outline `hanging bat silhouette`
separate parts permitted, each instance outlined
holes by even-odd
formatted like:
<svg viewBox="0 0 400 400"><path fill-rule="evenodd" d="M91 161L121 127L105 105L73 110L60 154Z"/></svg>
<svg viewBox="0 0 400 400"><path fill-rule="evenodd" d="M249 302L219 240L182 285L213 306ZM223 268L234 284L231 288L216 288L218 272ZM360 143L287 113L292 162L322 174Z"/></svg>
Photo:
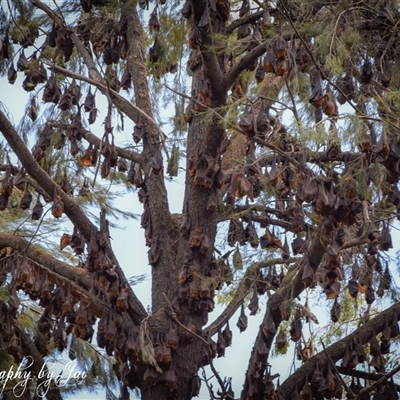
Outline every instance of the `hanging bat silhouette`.
<svg viewBox="0 0 400 400"><path fill-rule="evenodd" d="M307 374L304 385L303 386L301 390L301 399L304 400L311 400L312 398L312 390L311 388L309 375Z"/></svg>
<svg viewBox="0 0 400 400"><path fill-rule="evenodd" d="M212 190L209 197L207 204L206 209L208 212L213 213L217 212L218 208L217 203L217 198L215 190Z"/></svg>
<svg viewBox="0 0 400 400"><path fill-rule="evenodd" d="M121 88L125 90L129 90L132 86L132 76L128 69L126 68L124 71L123 75L122 75L120 84Z"/></svg>
<svg viewBox="0 0 400 400"><path fill-rule="evenodd" d="M311 202L314 198L318 191L318 185L316 181L312 178L310 174L307 174L305 179L302 185L302 192L303 200L307 202Z"/></svg>
<svg viewBox="0 0 400 400"><path fill-rule="evenodd" d="M43 93L42 100L45 102L53 102L54 104L58 104L61 95L61 91L57 83L55 74L53 73L50 77L45 86Z"/></svg>
<svg viewBox="0 0 400 400"><path fill-rule="evenodd" d="M76 255L78 255L83 254L85 245L85 240L83 236L80 232L78 232L77 228L74 226L73 234L72 235L69 243L74 251ZM61 244L60 247L61 249Z"/></svg>
<svg viewBox="0 0 400 400"><path fill-rule="evenodd" d="M145 371L143 377L144 382L149 386L150 386L154 385L159 376L159 375L155 369L153 367L149 366L148 366Z"/></svg>
<svg viewBox="0 0 400 400"><path fill-rule="evenodd" d="M103 179L107 178L110 172L110 168L111 168L108 158L104 158L102 163L101 166L101 176Z"/></svg>
<svg viewBox="0 0 400 400"><path fill-rule="evenodd" d="M376 371L376 372L381 373L385 371L385 362L382 355L380 354L378 355L373 357L371 361L369 362L369 366L374 367Z"/></svg>
<svg viewBox="0 0 400 400"><path fill-rule="evenodd" d="M291 327L289 332L292 340L296 343L299 339L300 340L302 332L302 322L300 317L296 315L294 319L291 324Z"/></svg>
<svg viewBox="0 0 400 400"><path fill-rule="evenodd" d="M315 279L315 275L314 271L311 266L309 259L307 255L305 255L303 264L302 281L305 287L312 287L314 283Z"/></svg>
<svg viewBox="0 0 400 400"><path fill-rule="evenodd" d="M265 76L265 72L266 73L264 64L261 62L260 62L256 70L255 74L255 78L258 84L262 82Z"/></svg>
<svg viewBox="0 0 400 400"><path fill-rule="evenodd" d="M154 265L158 260L160 256L161 252L161 250L158 242L158 238L157 236L153 236L151 243L151 246L148 253L148 260L150 265L154 266Z"/></svg>
<svg viewBox="0 0 400 400"><path fill-rule="evenodd" d="M198 396L200 392L201 385L201 381L197 373L193 376L191 383L191 393L190 397L192 398L194 397L198 397Z"/></svg>
<svg viewBox="0 0 400 400"><path fill-rule="evenodd" d="M254 125L255 120L253 110L253 106L247 104L240 118L239 123L240 128L241 128L248 138L252 138L255 134L254 130L255 124Z"/></svg>
<svg viewBox="0 0 400 400"><path fill-rule="evenodd" d="M253 295L248 305L248 307L250 311L250 315L256 315L257 312L259 308L258 300L258 296L257 291L255 288L253 291Z"/></svg>
<svg viewBox="0 0 400 400"><path fill-rule="evenodd" d="M139 143L145 133L145 126L141 119L140 115L133 129L133 133L132 134L133 140L135 143Z"/></svg>
<svg viewBox="0 0 400 400"><path fill-rule="evenodd" d="M275 345L278 349L284 349L287 344L287 339L285 334L283 330L281 329L280 329L278 334L276 338Z"/></svg>
<svg viewBox="0 0 400 400"><path fill-rule="evenodd" d="M257 234L255 227L252 221L250 220L245 230L244 229L244 233L246 240L248 240L252 248L258 248L260 241Z"/></svg>
<svg viewBox="0 0 400 400"><path fill-rule="evenodd" d="M242 303L241 310L241 311L237 324L236 324L240 331L240 333L244 332L247 329L248 323L247 317L245 313L243 304Z"/></svg>
<svg viewBox="0 0 400 400"><path fill-rule="evenodd" d="M38 114L35 98L32 98L31 101L30 106L28 111L28 115L34 123L36 121Z"/></svg>
<svg viewBox="0 0 400 400"><path fill-rule="evenodd" d="M237 39L239 40L244 39L250 36L251 35L251 31L250 24L242 24L244 25L240 25L237 31Z"/></svg>
<svg viewBox="0 0 400 400"><path fill-rule="evenodd" d="M210 32L211 28L211 20L208 6L205 6L201 17L199 22L197 25L201 32L206 33Z"/></svg>
<svg viewBox="0 0 400 400"><path fill-rule="evenodd" d="M388 354L390 350L390 336L391 332L388 321L388 317L386 315L385 319L385 323L384 328L382 331L380 346L380 350L381 354Z"/></svg>
<svg viewBox="0 0 400 400"><path fill-rule="evenodd" d="M40 293L40 300L39 305L42 307L47 307L52 299L52 293L54 285L49 280L47 272L45 272Z"/></svg>
<svg viewBox="0 0 400 400"><path fill-rule="evenodd" d="M178 345L179 339L179 335L177 326L175 324L171 324L169 329L165 336L165 340L166 346L173 350L176 350Z"/></svg>
<svg viewBox="0 0 400 400"><path fill-rule="evenodd" d="M266 227L264 235L260 237L260 247L264 249L267 248L275 249L278 248L282 248L282 244L279 238L276 237L274 232L275 231L271 232L268 227Z"/></svg>
<svg viewBox="0 0 400 400"><path fill-rule="evenodd" d="M64 171L63 176L60 182L60 186L64 193L73 195L73 190L69 181L66 171Z"/></svg>
<svg viewBox="0 0 400 400"><path fill-rule="evenodd" d="M242 221L235 219L230 219L230 221L228 231L228 244L232 247L234 246L236 242L241 242L245 243L245 237L243 225Z"/></svg>
<svg viewBox="0 0 400 400"><path fill-rule="evenodd" d="M154 174L158 176L161 172L163 168L163 163L161 151L161 147L159 146L152 157L149 162L149 166Z"/></svg>
<svg viewBox="0 0 400 400"><path fill-rule="evenodd" d="M120 288L119 294L116 300L116 304L115 305L118 312L122 313L128 310L128 289L125 283Z"/></svg>
<svg viewBox="0 0 400 400"><path fill-rule="evenodd" d="M331 309L330 316L331 314L331 321L335 323L340 319L341 311L341 307L339 303L338 304L337 299L335 299L335 301Z"/></svg>
<svg viewBox="0 0 400 400"><path fill-rule="evenodd" d="M2 194L7 197L10 196L13 188L13 180L11 172L12 170L11 165L7 165L4 176L2 182Z"/></svg>
<svg viewBox="0 0 400 400"><path fill-rule="evenodd" d="M318 186L318 190L316 195L313 201L314 211L318 214L325 214L329 213L330 209L329 205L330 206L328 197L326 189L324 183L319 183Z"/></svg>
<svg viewBox="0 0 400 400"><path fill-rule="evenodd" d="M278 60L284 60L287 55L288 46L287 42L283 38L281 30L280 31L278 37L273 46L273 49Z"/></svg>
<svg viewBox="0 0 400 400"><path fill-rule="evenodd" d="M277 158L275 154L272 160L271 167L270 171L266 173L269 182L273 187L277 187L281 179L282 172L281 168L277 164Z"/></svg>
<svg viewBox="0 0 400 400"><path fill-rule="evenodd" d="M164 373L160 376L160 380L163 381L171 393L175 393L177 390L178 381L174 366L174 365L171 364L170 368L163 372Z"/></svg>
<svg viewBox="0 0 400 400"><path fill-rule="evenodd" d="M380 79L379 79L381 83L384 88L388 88L389 87L392 80L392 69L389 60L387 56L385 56L383 63L382 70L380 75Z"/></svg>
<svg viewBox="0 0 400 400"><path fill-rule="evenodd" d="M20 208L23 210L25 210L29 208L31 204L32 200L32 195L28 189L28 183L25 183L25 188L23 196L20 203Z"/></svg>
<svg viewBox="0 0 400 400"><path fill-rule="evenodd" d="M73 297L71 293L71 286L69 282L67 285L67 289L62 306L62 315L65 315L71 313L73 310Z"/></svg>
<svg viewBox="0 0 400 400"><path fill-rule="evenodd" d="M373 288L372 287L368 287L366 292L365 293L365 299L367 304L372 304L375 300L375 293Z"/></svg>
<svg viewBox="0 0 400 400"><path fill-rule="evenodd" d="M275 69L275 73L277 76L284 77L288 76L288 75L290 71L290 64L288 59L284 58L282 59L278 59L276 60Z"/></svg>
<svg viewBox="0 0 400 400"><path fill-rule="evenodd" d="M372 337L369 342L370 346L370 353L373 357L378 356L381 354L379 343L376 337L375 333L374 331Z"/></svg>
<svg viewBox="0 0 400 400"><path fill-rule="evenodd" d="M103 208L100 215L100 244L105 250L110 244L109 223L105 216L105 211Z"/></svg>
<svg viewBox="0 0 400 400"><path fill-rule="evenodd" d="M110 167L115 167L117 166L118 158L118 153L116 147L114 143L114 136L112 133L112 141L110 145L110 152L108 157L108 161L110 165Z"/></svg>
<svg viewBox="0 0 400 400"><path fill-rule="evenodd" d="M17 78L17 71L15 69L14 64L12 61L11 63L7 73L8 82L11 84L14 84Z"/></svg>
<svg viewBox="0 0 400 400"><path fill-rule="evenodd" d="M161 368L165 370L166 369L171 365L171 351L169 347L167 347L165 343L162 339L160 335L159 336L157 342L155 345L155 358L158 364Z"/></svg>
<svg viewBox="0 0 400 400"><path fill-rule="evenodd" d="M373 153L377 155L376 160L376 161L381 162L387 160L388 156L390 152L390 147L387 135L385 131L384 130L378 142L374 148L373 149Z"/></svg>
<svg viewBox="0 0 400 400"><path fill-rule="evenodd" d="M90 259L95 259L98 255L99 251L99 247L97 239L97 235L96 231L94 227L92 227L91 230L91 235L87 248L87 252Z"/></svg>
<svg viewBox="0 0 400 400"><path fill-rule="evenodd" d="M71 97L70 92L69 94L67 87L66 89L65 87L64 92L60 98L58 106L62 111L66 111L71 109L72 104Z"/></svg>
<svg viewBox="0 0 400 400"><path fill-rule="evenodd" d="M362 83L366 84L370 83L373 77L373 73L371 61L368 59L366 59L362 67L360 79Z"/></svg>
<svg viewBox="0 0 400 400"><path fill-rule="evenodd" d="M266 312L265 321L263 324L262 329L263 333L265 337L272 336L273 336L276 334L276 330L275 323L273 320L273 318L269 307Z"/></svg>
<svg viewBox="0 0 400 400"><path fill-rule="evenodd" d="M254 188L246 177L244 172L238 172L232 174L229 189L229 193L239 198L243 198L246 194L250 200L254 202Z"/></svg>
<svg viewBox="0 0 400 400"><path fill-rule="evenodd" d="M18 173L15 176L13 181L13 185L19 189L19 190L23 190L25 181L26 179L26 172L24 168L22 167Z"/></svg>
<svg viewBox="0 0 400 400"><path fill-rule="evenodd" d="M22 72L30 68L29 67L28 61L24 53L24 49L22 47L19 58L17 62L17 69Z"/></svg>
<svg viewBox="0 0 400 400"><path fill-rule="evenodd" d="M269 49L268 49L265 56L263 61L264 67L266 73L275 73L276 57L274 52Z"/></svg>
<svg viewBox="0 0 400 400"><path fill-rule="evenodd" d="M122 158L119 158L117 163L118 171L120 172L124 172L128 171L129 167L127 160Z"/></svg>
<svg viewBox="0 0 400 400"><path fill-rule="evenodd" d="M287 235L285 233L285 238L284 243L282 249L282 257L285 261L286 260L290 257L290 251L287 239Z"/></svg>
<svg viewBox="0 0 400 400"><path fill-rule="evenodd" d="M381 234L379 238L379 245L380 249L384 251L388 251L389 249L393 248L392 240L388 225L384 225Z"/></svg>
<svg viewBox="0 0 400 400"><path fill-rule="evenodd" d="M149 52L149 57L150 63L154 64L159 62L164 56L165 52L163 47L160 42L158 36L156 36L155 40L152 46L150 47Z"/></svg>
<svg viewBox="0 0 400 400"><path fill-rule="evenodd" d="M229 325L229 321L228 321L226 326L222 333L221 333L223 337L225 342L225 346L227 347L231 346L232 342L232 339L233 335L231 330L230 329Z"/></svg>
<svg viewBox="0 0 400 400"><path fill-rule="evenodd" d="M337 107L335 100L329 88L327 88L324 96L323 99L322 109L324 114L328 116L330 118L337 117L338 114Z"/></svg>
<svg viewBox="0 0 400 400"><path fill-rule="evenodd" d="M72 157L74 157L79 153L80 149L76 138L74 137L73 136L70 140L71 145L70 149L70 153Z"/></svg>

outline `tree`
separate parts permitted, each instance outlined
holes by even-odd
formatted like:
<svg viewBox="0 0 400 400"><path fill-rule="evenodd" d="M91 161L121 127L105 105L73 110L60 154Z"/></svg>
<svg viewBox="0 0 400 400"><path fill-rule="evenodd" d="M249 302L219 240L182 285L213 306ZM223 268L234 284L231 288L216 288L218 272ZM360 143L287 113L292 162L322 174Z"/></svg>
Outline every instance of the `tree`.
<svg viewBox="0 0 400 400"><path fill-rule="evenodd" d="M394 267L387 252L393 247L390 230L397 220L400 205L399 178L399 52L397 44L399 9L396 1L283 1L275 2L212 0L115 2L110 0L68 2L53 8L39 0L9 1L1 7L0 70L13 85L18 74L24 75L23 88L30 93L26 115L17 131L3 105L0 112L2 189L0 207L6 218L39 220L27 240L5 227L0 235L2 285L9 293L1 303L2 347L18 364L24 355L33 356L35 368L44 362L51 340L60 351L66 350L66 335L91 341L115 359L113 369L122 385L121 398L128 398L127 388L139 388L143 399L188 399L199 394L199 368L210 364L219 384L218 392L209 387L211 398L232 399L230 384L214 370L212 360L223 355L232 340L232 315L241 307L238 329L247 329L247 305L253 315L257 313L259 296L265 296L267 306L250 356L240 399L273 399L317 398L368 398L373 390L376 398L399 398L394 380L396 356L389 345L397 336L400 305L392 277ZM134 293L112 250L107 215L112 209L106 195L95 195L98 179L134 186L143 208L141 219L151 267L152 291L151 312L147 312ZM305 342L301 327L315 319L307 302L304 306L295 301L303 292L325 294L333 323L347 323L340 310L349 303L360 325L349 324L349 333L325 348ZM278 386L267 359L273 348L285 348L288 336L296 343L297 355L305 363ZM37 232L48 224L55 225L63 215L73 224L73 234L62 234L60 248L71 247L77 257L66 261L58 251L41 248ZM184 181L184 198L181 215L170 214L165 180L178 174ZM25 330L17 318L23 311L19 303L28 299L41 307L35 330ZM116 128L125 117L134 122L133 141L125 146L115 146ZM166 136L158 112L164 97L176 106L172 129ZM97 117L95 89L105 98L103 134L97 135L88 130ZM226 309L209 324L217 291L226 294ZM370 308L377 296L392 304L387 308ZM88 197L101 218L88 218ZM53 382L48 398L62 398L58 386ZM360 392L359 379L365 379L365 388ZM184 89L186 81L191 83L190 95ZM36 140L31 152L26 143ZM363 371L367 364L376 371ZM78 196L71 188L80 186Z"/></svg>

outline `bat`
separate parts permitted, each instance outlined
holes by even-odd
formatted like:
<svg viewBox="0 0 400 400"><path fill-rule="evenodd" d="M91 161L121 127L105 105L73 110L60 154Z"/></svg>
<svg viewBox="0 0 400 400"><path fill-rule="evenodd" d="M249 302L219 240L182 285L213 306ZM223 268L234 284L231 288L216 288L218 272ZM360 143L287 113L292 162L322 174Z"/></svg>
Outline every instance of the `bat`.
<svg viewBox="0 0 400 400"><path fill-rule="evenodd" d="M250 311L250 315L256 315L257 312L259 308L258 300L258 296L257 291L258 290L254 289L252 298L251 299L248 305L248 307Z"/></svg>
<svg viewBox="0 0 400 400"><path fill-rule="evenodd" d="M105 211L103 208L100 214L100 244L103 249L109 248L110 242L109 223L105 216Z"/></svg>
<svg viewBox="0 0 400 400"><path fill-rule="evenodd" d="M243 304L242 303L240 315L238 320L237 324L236 324L239 329L241 333L245 331L247 329L248 323L247 317L245 313Z"/></svg>
<svg viewBox="0 0 400 400"><path fill-rule="evenodd" d="M278 334L276 338L275 345L278 349L284 349L287 344L287 339L285 334L283 330L281 329L280 329Z"/></svg>
<svg viewBox="0 0 400 400"><path fill-rule="evenodd" d="M152 170L152 171L155 175L159 175L161 172L163 168L163 163L161 151L161 147L159 145L153 156L150 160L149 162L149 166Z"/></svg>
<svg viewBox="0 0 400 400"><path fill-rule="evenodd" d="M252 248L258 248L260 241L254 225L252 221L250 220L245 230L244 229L244 234L246 238L249 242Z"/></svg>
<svg viewBox="0 0 400 400"><path fill-rule="evenodd" d="M367 84L371 81L373 77L373 73L371 61L368 59L366 59L362 67L361 72L360 79L362 83Z"/></svg>
<svg viewBox="0 0 400 400"><path fill-rule="evenodd" d="M263 61L264 67L266 73L275 73L276 57L273 51L270 50L272 49L268 49L265 56Z"/></svg>
<svg viewBox="0 0 400 400"><path fill-rule="evenodd" d="M61 94L61 93L60 89L57 83L55 74L53 73L48 80L44 88L42 99L45 102L53 102L54 104L58 104ZM17 63L17 67L18 69L18 65Z"/></svg>
<svg viewBox="0 0 400 400"><path fill-rule="evenodd" d="M382 251L387 251L392 248L393 248L392 240L388 225L384 225L384 226L380 235L379 240L379 246Z"/></svg>
<svg viewBox="0 0 400 400"><path fill-rule="evenodd" d="M341 311L341 307L339 303L338 304L337 299L335 299L335 301L331 309L330 316L331 314L331 321L335 323L340 319Z"/></svg>
<svg viewBox="0 0 400 400"><path fill-rule="evenodd" d="M15 63L11 62L7 73L8 82L11 84L14 84L17 78L17 71L15 69L14 64Z"/></svg>
<svg viewBox="0 0 400 400"><path fill-rule="evenodd" d="M309 259L307 255L305 255L304 258L303 268L302 277L302 281L304 285L304 287L311 287L313 284L315 280L315 274L310 264Z"/></svg>
<svg viewBox="0 0 400 400"><path fill-rule="evenodd" d="M128 310L128 289L125 283L120 288L118 297L117 297L115 306L118 312L122 313Z"/></svg>
<svg viewBox="0 0 400 400"><path fill-rule="evenodd" d="M169 329L165 336L165 340L166 346L173 350L176 350L178 345L179 339L179 335L178 330L176 325L171 324Z"/></svg>
<svg viewBox="0 0 400 400"><path fill-rule="evenodd" d="M4 176L2 182L2 194L6 197L8 198L11 195L13 187L13 179L11 173L12 170L11 165L7 165Z"/></svg>
<svg viewBox="0 0 400 400"><path fill-rule="evenodd" d="M284 39L280 30L278 37L273 46L273 49L278 60L282 60L286 58L287 54L288 46L287 42Z"/></svg>
<svg viewBox="0 0 400 400"><path fill-rule="evenodd" d="M29 208L32 202L32 195L28 189L28 185L29 184L25 183L25 188L23 196L20 202L20 208L23 210L25 210Z"/></svg>
<svg viewBox="0 0 400 400"><path fill-rule="evenodd" d="M60 98L60 100L58 106L62 111L65 111L70 110L72 105L71 96L67 88L66 89L65 87L64 92Z"/></svg>
<svg viewBox="0 0 400 400"><path fill-rule="evenodd" d="M198 397L198 396L200 392L201 385L201 381L199 377L196 372L191 381L191 393L190 397L192 398L194 397Z"/></svg>
<svg viewBox="0 0 400 400"><path fill-rule="evenodd" d="M203 33L207 33L210 32L211 28L211 20L209 11L209 7L206 5L204 8L202 15L199 22L197 26Z"/></svg>
<svg viewBox="0 0 400 400"><path fill-rule="evenodd" d="M69 180L65 170L62 178L60 182L60 186L64 193L73 195L73 190L69 181Z"/></svg>
<svg viewBox="0 0 400 400"><path fill-rule="evenodd" d="M253 109L252 105L247 104L240 118L239 123L240 128L241 128L246 135L247 137L251 139L254 135L255 121Z"/></svg>

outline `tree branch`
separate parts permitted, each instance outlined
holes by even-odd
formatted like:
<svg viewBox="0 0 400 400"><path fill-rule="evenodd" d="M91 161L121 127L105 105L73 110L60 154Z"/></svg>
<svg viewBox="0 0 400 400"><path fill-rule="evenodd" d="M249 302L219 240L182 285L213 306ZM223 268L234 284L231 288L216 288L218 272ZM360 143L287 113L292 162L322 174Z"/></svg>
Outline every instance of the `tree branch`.
<svg viewBox="0 0 400 400"><path fill-rule="evenodd" d="M22 164L31 177L39 183L51 199L56 189L61 194L62 190L59 186L40 166L26 147L25 143L20 137L6 117L0 109L0 130ZM65 194L62 199L64 204L64 212L83 235L88 242L94 229L98 231L96 227L91 222L87 217L85 213L72 196ZM136 323L139 323L147 314L143 306L137 298L127 281L110 246L107 250L107 254L112 262L117 266L117 272L121 283L126 283L128 287L128 294L132 307L130 309L130 315Z"/></svg>
<svg viewBox="0 0 400 400"><path fill-rule="evenodd" d="M267 48L265 42L260 44L240 59L238 63L232 67L230 71L226 74L225 79L225 86L227 89L230 88L235 81L245 69L253 64L255 60L261 56L265 53Z"/></svg>
<svg viewBox="0 0 400 400"><path fill-rule="evenodd" d="M75 267L58 260L43 250L33 245L24 239L17 236L5 233L0 233L0 248L9 247L21 253L25 252L28 259L34 262L35 266L47 272L50 281L58 285L62 282L69 283L71 287L71 292L77 300L82 295L89 302L91 311L99 318L102 316L104 306L111 311L111 307L94 295L89 292L93 285L98 292L100 289L98 282L94 281L92 275L83 269ZM121 326L124 322L123 316L119 316L118 324ZM128 306L132 306L128 301Z"/></svg>
<svg viewBox="0 0 400 400"><path fill-rule="evenodd" d="M249 294L250 290L257 278L256 272L258 268L263 268L279 264L290 264L299 261L301 258L290 258L286 260L280 258L278 259L270 259L255 263L248 267L235 292L233 297L222 313L218 316L214 322L204 329L209 335L211 337L216 334L221 327L228 321L241 305L245 297Z"/></svg>
<svg viewBox="0 0 400 400"><path fill-rule="evenodd" d="M327 355L328 354L335 363L344 356L348 341L357 336L363 345L367 343L372 337L375 331L376 335L384 329L386 317L388 320L389 325L392 321L396 312L397 316L400 312L400 302L397 302L395 305L380 313L374 318L354 331L349 335L328 347L326 350L327 354L324 352L320 352L306 361L302 367L301 367L280 385L284 394L284 398L290 398L296 386L300 388L304 385L305 379L307 375L312 375L317 363L323 371L329 362ZM384 379L387 379L385 375Z"/></svg>

